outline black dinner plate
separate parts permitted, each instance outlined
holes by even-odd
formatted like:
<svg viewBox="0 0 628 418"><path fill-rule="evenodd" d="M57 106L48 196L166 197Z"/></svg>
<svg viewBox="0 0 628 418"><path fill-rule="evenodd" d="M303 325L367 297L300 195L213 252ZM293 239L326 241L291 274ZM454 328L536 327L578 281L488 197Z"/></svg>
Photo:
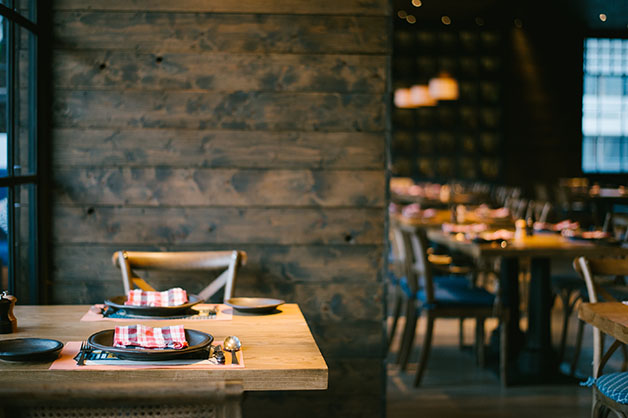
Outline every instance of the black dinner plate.
<svg viewBox="0 0 628 418"><path fill-rule="evenodd" d="M94 348L115 354L119 359L142 361L165 360L177 359L192 354L197 354L199 351L206 350L214 339L212 335L200 331L185 329L186 340L188 341L188 347L180 349L149 349L129 347L113 347L114 329L108 329L92 334L88 339L88 343Z"/></svg>
<svg viewBox="0 0 628 418"><path fill-rule="evenodd" d="M20 338L0 341L0 359L11 361L45 361L52 360L57 357L64 344L57 340L37 338Z"/></svg>
<svg viewBox="0 0 628 418"><path fill-rule="evenodd" d="M204 301L195 295L188 295L188 302L180 305L163 307L141 306L125 305L124 303L127 299L127 295L121 295L105 300L105 305L112 308L117 312L122 314L126 313L130 315L147 316L173 316L188 313L194 305L201 303Z"/></svg>
<svg viewBox="0 0 628 418"><path fill-rule="evenodd" d="M286 302L283 300L268 298L246 297L236 297L226 300L224 303L239 311L249 313L267 313L275 311L277 307Z"/></svg>

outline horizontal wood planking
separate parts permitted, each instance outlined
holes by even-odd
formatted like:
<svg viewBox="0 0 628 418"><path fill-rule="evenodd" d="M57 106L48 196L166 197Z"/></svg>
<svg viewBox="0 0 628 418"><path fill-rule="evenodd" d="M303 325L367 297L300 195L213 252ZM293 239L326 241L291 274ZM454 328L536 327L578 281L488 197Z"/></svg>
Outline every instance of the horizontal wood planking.
<svg viewBox="0 0 628 418"><path fill-rule="evenodd" d="M105 50L130 50L135 52L168 53L221 51L235 53L308 53L387 54L389 49L387 35L388 17L265 15L193 13L129 12L59 12L53 14L53 28L56 48L78 50L88 49Z"/></svg>
<svg viewBox="0 0 628 418"><path fill-rule="evenodd" d="M360 320L364 318L383 319L383 303L364 303L365 300L370 298L375 301L381 301L381 285L377 283L363 284L332 284L324 286L312 283L292 284L293 290L289 293L281 294L276 296L288 301L299 301L299 306L310 323L324 323L344 320L349 321ZM54 290L56 295L54 302L71 304L84 303L101 303L106 299L124 293L121 281L115 287L113 283L83 282L64 281L55 282ZM168 287L159 287L159 289L166 289L176 286L183 286L192 293L192 289L184 281L180 281ZM236 295L254 296L238 283ZM102 291L111 292L102 295ZM102 297L96 297L98 293ZM209 279L205 284L209 283Z"/></svg>
<svg viewBox="0 0 628 418"><path fill-rule="evenodd" d="M194 92L154 92L86 91L56 90L53 109L53 122L55 127L100 128L127 128L132 127L155 128L208 129L228 129L270 131L305 131L350 132L354 131L383 132L385 124L385 96L365 94L303 93L269 92L200 93Z"/></svg>
<svg viewBox="0 0 628 418"><path fill-rule="evenodd" d="M53 10L71 10L144 11L148 9L155 11L233 13L280 14L327 14L332 10L334 15L390 15L390 7L388 0L325 0L313 1L291 0L277 0L260 2L259 0L241 0L236 2L220 0L179 0L175 2L167 0L110 0L105 2L98 0L54 0Z"/></svg>
<svg viewBox="0 0 628 418"><path fill-rule="evenodd" d="M369 283L378 282L377 272L381 270L383 247L376 245L313 245L284 245L214 244L205 244L193 246L124 246L111 243L101 245L67 244L55 245L54 271L60 273L55 276L55 281L111 283L118 291L122 284L119 270L111 264L111 255L120 249L142 251L212 251L236 249L247 252L247 262L238 273L238 290L242 285L248 294L258 296L282 292L292 292L290 285L297 283L315 283L319 285L333 283ZM99 298L104 297L110 293L102 293ZM64 303L76 303L67 299Z"/></svg>
<svg viewBox="0 0 628 418"><path fill-rule="evenodd" d="M302 169L314 168L337 169L384 169L386 146L384 134L356 132L327 133L313 132L271 132L155 129L128 129L124 130L61 128L53 130L53 164L58 167L85 166L103 167L120 166L131 167L140 166L202 167L272 168L277 169L295 168Z"/></svg>
<svg viewBox="0 0 628 418"><path fill-rule="evenodd" d="M384 207L386 203L385 197L379 192L385 188L385 174L382 170L364 171L274 170L214 169L196 168L192 169L157 167L153 168L93 168L55 169L55 200L59 204L121 205L132 206L239 206L262 206L269 207L286 206L297 207L301 206L344 207L352 206L367 207Z"/></svg>
<svg viewBox="0 0 628 418"><path fill-rule="evenodd" d="M291 209L203 208L170 208L88 207L69 207L57 205L53 208L53 235L55 243L78 243L93 244L116 243L121 246L129 244L217 244L227 242L233 244L347 244L381 244L384 234L385 209Z"/></svg>
<svg viewBox="0 0 628 418"><path fill-rule="evenodd" d="M386 416L385 409L383 389L380 389L380 393L376 395L357 394L353 396L333 393L328 390L323 392L318 391L276 392L250 392L244 397L243 406L243 417L254 416L258 418L288 418L309 416L316 417L334 417L351 418L382 417ZM366 374L362 379L353 381L354 387L360 388L361 384L371 373ZM384 384L381 377L375 381L383 388ZM369 381L369 386L373 383Z"/></svg>
<svg viewBox="0 0 628 418"><path fill-rule="evenodd" d="M269 54L187 53L145 54L122 51L73 51L59 50L54 54L53 75L55 88L125 90L184 90L207 91L292 91L385 93L386 89L385 76L386 57L366 55L313 55Z"/></svg>

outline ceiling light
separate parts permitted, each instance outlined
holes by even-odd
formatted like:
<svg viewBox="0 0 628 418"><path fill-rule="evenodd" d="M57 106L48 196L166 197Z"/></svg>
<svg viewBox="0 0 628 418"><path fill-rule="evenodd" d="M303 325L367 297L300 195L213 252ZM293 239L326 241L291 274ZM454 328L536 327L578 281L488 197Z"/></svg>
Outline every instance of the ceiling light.
<svg viewBox="0 0 628 418"><path fill-rule="evenodd" d="M408 13L404 10L399 10L397 14L399 18L404 19L406 18L407 14Z"/></svg>
<svg viewBox="0 0 628 418"><path fill-rule="evenodd" d="M607 18L607 15L603 13L602 12L599 16L599 18L602 22L606 22Z"/></svg>
<svg viewBox="0 0 628 418"><path fill-rule="evenodd" d="M450 25L451 24L451 20L450 17L445 15L441 17L441 22L446 25Z"/></svg>
<svg viewBox="0 0 628 418"><path fill-rule="evenodd" d="M422 1L420 0L412 0L412 2L411 2L413 6L417 7L421 7L422 5Z"/></svg>
<svg viewBox="0 0 628 418"><path fill-rule="evenodd" d="M406 21L411 24L412 24L416 23L416 19L415 16L411 15L409 15L406 17Z"/></svg>

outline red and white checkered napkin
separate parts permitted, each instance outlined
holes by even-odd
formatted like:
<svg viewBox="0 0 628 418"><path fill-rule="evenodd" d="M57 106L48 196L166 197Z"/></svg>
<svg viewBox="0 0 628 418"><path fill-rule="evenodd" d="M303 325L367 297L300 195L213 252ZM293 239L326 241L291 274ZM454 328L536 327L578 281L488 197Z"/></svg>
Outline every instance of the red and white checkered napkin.
<svg viewBox="0 0 628 418"><path fill-rule="evenodd" d="M146 291L139 289L130 290L124 305L159 307L177 306L188 302L187 292L180 288L173 288L163 292L151 291Z"/></svg>
<svg viewBox="0 0 628 418"><path fill-rule="evenodd" d="M132 346L146 348L163 348L180 349L188 346L183 325L178 325L159 328L155 328L139 324L128 326L116 326L114 336L114 347L127 347Z"/></svg>

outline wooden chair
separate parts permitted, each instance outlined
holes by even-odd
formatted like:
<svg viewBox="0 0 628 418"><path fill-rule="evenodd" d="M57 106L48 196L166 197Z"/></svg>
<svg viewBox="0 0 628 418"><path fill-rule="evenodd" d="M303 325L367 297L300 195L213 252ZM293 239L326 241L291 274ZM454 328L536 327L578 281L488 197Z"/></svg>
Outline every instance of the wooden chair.
<svg viewBox="0 0 628 418"><path fill-rule="evenodd" d="M616 350L621 347L624 351L624 362L623 369L626 369L626 345L616 340L604 354L604 342L603 335L599 329L594 326L593 333L593 376L595 380L593 392L592 417L606 417L611 410L621 417L628 417L628 373L624 371L603 375L603 368ZM574 260L574 267L585 281L590 303L596 303L602 300L607 301L617 301L604 287L600 285L599 276L628 276L628 259L599 258L595 259L580 257Z"/></svg>
<svg viewBox="0 0 628 418"><path fill-rule="evenodd" d="M415 231L402 230L404 245L413 262L406 271L410 294L417 296L406 307L406 322L400 350L402 368L404 368L412 348L419 316L424 313L427 325L414 383L415 386L419 386L425 371L430 352L435 320L439 318L474 318L476 322L476 352L478 364L484 366L485 345L484 322L486 318L498 316L501 320L500 374L504 385L507 381L506 366L507 349L506 345L507 317L494 296L485 290L471 285L466 281L450 276L435 278L431 264L428 260L426 232L420 229Z"/></svg>
<svg viewBox="0 0 628 418"><path fill-rule="evenodd" d="M171 379L162 379L158 382L133 383L116 381L106 382L93 381L90 385L81 388L79 397L76 386L71 383L48 385L37 393L47 394L40 397L33 397L33 387L44 384L34 382L28 386L15 386L4 388L0 396L0 418L37 418L70 417L110 418L117 417L151 417L174 418L194 417L203 418L241 418L242 385L236 382L203 382L194 387L181 386Z"/></svg>
<svg viewBox="0 0 628 418"><path fill-rule="evenodd" d="M223 268L227 269L197 294L201 299L207 300L224 287L224 295L223 300L225 301L233 296L236 278L239 267L246 263L246 252L235 251L228 251L176 252L150 252L118 251L113 254L112 261L115 266L120 268L124 287L126 295L135 287L143 290L154 291L153 287L135 273L134 269L144 270L181 271L214 271Z"/></svg>
<svg viewBox="0 0 628 418"><path fill-rule="evenodd" d="M407 270L412 268L413 259L409 254L405 244L401 225L396 220L391 220L390 229L390 236L391 256L389 260L389 274L391 289L391 305L390 314L393 319L388 331L387 342L387 351L389 350L396 333L398 322L405 304L415 305L414 296L410 291L407 282ZM453 260L451 256L431 254L428 250L428 262L442 274L458 276L458 280L468 280L475 281L477 272L466 266L452 265ZM461 317L459 331L459 346L463 347L464 338L463 321ZM404 369L407 363L406 353L399 352L398 361ZM408 227L410 231L414 227Z"/></svg>
<svg viewBox="0 0 628 418"><path fill-rule="evenodd" d="M563 323L558 353L560 362L564 357L568 333L569 324L569 320L577 305L580 301L587 299L587 290L583 281L581 275L557 275L552 277L552 288L555 294L560 298L563 312ZM628 217L623 214L611 214L606 217L604 228L614 234L617 239L628 242ZM598 286L603 286L609 296L612 296L614 300L619 298L624 299L628 299L628 286L626 286L624 280L616 280L613 278L598 282ZM575 352L571 364L571 374L574 376L578 361L583 337L584 322L579 321L577 330ZM628 362L628 352L626 356Z"/></svg>

